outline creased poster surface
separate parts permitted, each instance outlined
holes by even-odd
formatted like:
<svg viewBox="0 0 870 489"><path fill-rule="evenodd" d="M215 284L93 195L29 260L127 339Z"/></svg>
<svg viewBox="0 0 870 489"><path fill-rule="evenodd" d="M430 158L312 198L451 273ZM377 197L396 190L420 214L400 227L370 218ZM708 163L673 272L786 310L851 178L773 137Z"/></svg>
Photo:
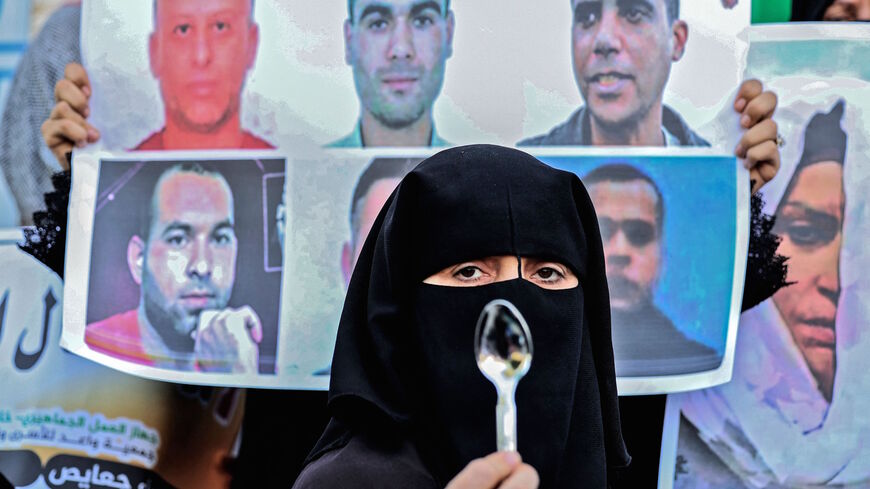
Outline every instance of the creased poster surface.
<svg viewBox="0 0 870 489"><path fill-rule="evenodd" d="M149 381L120 373L62 350L60 345L63 285L58 276L16 246L22 238L20 230L3 230L0 236L0 353L0 473L16 487L42 489L94 487L134 488L187 487L202 488L223 487L230 478L223 470L224 459L230 457L240 428L244 397L241 390L178 385Z"/></svg>
<svg viewBox="0 0 870 489"><path fill-rule="evenodd" d="M864 60L870 58L870 25L819 25L762 26L751 31L752 47L749 56L749 75L762 79L780 95L777 121L787 143L782 153L782 170L764 191L768 212L777 215L774 231L782 237L778 252L789 257L789 286L741 317L732 382L717 388L674 396L681 414L673 414L670 436L675 437L669 461L664 459L663 486L724 488L835 487L869 487L870 483L870 353L870 283L867 272L870 267L866 241L870 233L867 197L870 193L870 96L870 72Z"/></svg>

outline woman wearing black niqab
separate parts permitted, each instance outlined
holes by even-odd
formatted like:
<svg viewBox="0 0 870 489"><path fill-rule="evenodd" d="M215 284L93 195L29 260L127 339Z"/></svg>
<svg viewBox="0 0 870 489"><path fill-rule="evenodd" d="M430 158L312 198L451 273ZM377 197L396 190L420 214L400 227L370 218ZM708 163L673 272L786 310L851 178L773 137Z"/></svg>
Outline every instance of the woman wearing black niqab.
<svg viewBox="0 0 870 489"><path fill-rule="evenodd" d="M443 487L473 460L496 451L495 390L477 369L474 356L474 327L484 305L496 298L512 301L528 321L535 348L531 368L517 388L518 450L525 462L536 469L543 488L606 487L608 470L625 466L629 461L620 430L603 251L595 213L585 188L575 175L548 167L524 152L495 146L479 145L449 149L432 156L406 176L381 211L365 244L350 283L338 331L329 396L330 423L294 487ZM497 269L510 256L513 264Z"/></svg>

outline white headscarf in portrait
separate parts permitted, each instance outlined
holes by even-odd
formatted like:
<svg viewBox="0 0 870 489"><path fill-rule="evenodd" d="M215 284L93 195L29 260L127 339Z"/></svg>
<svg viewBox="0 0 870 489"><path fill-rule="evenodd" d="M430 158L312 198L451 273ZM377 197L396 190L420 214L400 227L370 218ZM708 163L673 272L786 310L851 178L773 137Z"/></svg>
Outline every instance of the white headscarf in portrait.
<svg viewBox="0 0 870 489"><path fill-rule="evenodd" d="M741 315L732 381L716 388L679 395L682 412L695 426L705 444L749 486L761 488L770 485L808 486L870 483L870 308L870 258L863 251L862 237L870 236L870 221L864 201L870 193L867 135L859 132L869 126L870 102L865 102L870 83L849 79L820 81L816 78L791 77L779 79L773 89L791 99L783 97L776 119L788 143L782 150L782 167L778 175L765 189L765 212L773 215L802 157L804 128L815 112L828 113L840 97L847 100L842 125L848 136L844 173L846 211L840 260L841 291L836 319L836 372L831 404L826 401L771 298Z"/></svg>

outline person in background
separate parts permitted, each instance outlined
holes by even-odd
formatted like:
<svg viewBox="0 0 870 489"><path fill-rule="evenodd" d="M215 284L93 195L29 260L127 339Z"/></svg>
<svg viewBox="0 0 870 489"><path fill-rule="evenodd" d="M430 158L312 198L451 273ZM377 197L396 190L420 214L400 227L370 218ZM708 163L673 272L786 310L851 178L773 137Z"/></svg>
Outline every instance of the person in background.
<svg viewBox="0 0 870 489"><path fill-rule="evenodd" d="M792 8L791 21L870 21L870 0L792 0Z"/></svg>

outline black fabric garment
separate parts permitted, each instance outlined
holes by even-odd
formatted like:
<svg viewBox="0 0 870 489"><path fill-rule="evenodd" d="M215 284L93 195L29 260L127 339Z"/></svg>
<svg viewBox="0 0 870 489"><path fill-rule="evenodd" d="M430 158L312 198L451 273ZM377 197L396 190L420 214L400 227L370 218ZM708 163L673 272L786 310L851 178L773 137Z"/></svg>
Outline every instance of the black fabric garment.
<svg viewBox="0 0 870 489"><path fill-rule="evenodd" d="M819 21L823 19L824 13L834 0L792 0L791 17L790 21Z"/></svg>
<svg viewBox="0 0 870 489"><path fill-rule="evenodd" d="M518 448L524 459L538 470L543 487L605 487L607 469L628 463L620 432L610 332L609 305L601 241L591 200L576 175L550 168L523 152L498 146L478 145L449 149L429 158L403 179L375 221L351 279L336 341L329 400L333 420L313 451L310 464L300 478L312 487L343 487L337 460L345 459L357 437L391 436L412 443L424 469L441 488L471 460L495 451L495 391L475 366L473 339L476 320L483 306L492 299L505 298L515 303L528 321L536 351L531 368L517 390L518 422ZM547 290L520 279L477 287L451 288L421 283L427 276L462 261L500 255L531 256L559 261L572 269L579 279L579 287L558 291ZM363 462L357 475L360 488L383 475ZM380 482L379 487L406 487L411 474L397 474ZM374 466L380 456L371 454Z"/></svg>
<svg viewBox="0 0 870 489"><path fill-rule="evenodd" d="M772 232L775 222L774 216L768 215L763 212L764 200L756 193L751 197L750 212L750 227L748 252L741 311L747 311L773 295L778 290L787 284L786 280L787 274L786 257L776 254L781 238Z"/></svg>
<svg viewBox="0 0 870 489"><path fill-rule="evenodd" d="M326 451L301 474L293 489L318 489L329 488L380 489L384 487L403 487L419 489L439 489L444 486L439 486L426 469L416 448L409 439L398 436L391 436L391 432L374 433L370 430L358 432L354 432L335 420L329 428L336 436L336 440L341 443L341 448Z"/></svg>
<svg viewBox="0 0 870 489"><path fill-rule="evenodd" d="M11 483L1 474L0 475L0 489L13 489L13 487Z"/></svg>
<svg viewBox="0 0 870 489"><path fill-rule="evenodd" d="M327 393L323 391L291 391L256 389L247 389L240 447L238 457L233 463L231 489L265 488L290 488L301 471L306 457L324 430L329 419L326 409Z"/></svg>
<svg viewBox="0 0 870 489"><path fill-rule="evenodd" d="M621 377L685 374L713 370L721 364L722 356L711 348L687 337L652 303L646 303L638 308L628 311L612 310L612 322L614 329L624 329L621 334L614 335L614 355L617 360L616 367L617 374Z"/></svg>
<svg viewBox="0 0 870 489"><path fill-rule="evenodd" d="M34 212L33 217L34 227L24 229L25 241L21 246L22 250L29 253L49 267L63 279L64 273L64 256L66 240L66 229L71 182L71 171L54 173L51 178L53 190L44 194L45 210Z"/></svg>

